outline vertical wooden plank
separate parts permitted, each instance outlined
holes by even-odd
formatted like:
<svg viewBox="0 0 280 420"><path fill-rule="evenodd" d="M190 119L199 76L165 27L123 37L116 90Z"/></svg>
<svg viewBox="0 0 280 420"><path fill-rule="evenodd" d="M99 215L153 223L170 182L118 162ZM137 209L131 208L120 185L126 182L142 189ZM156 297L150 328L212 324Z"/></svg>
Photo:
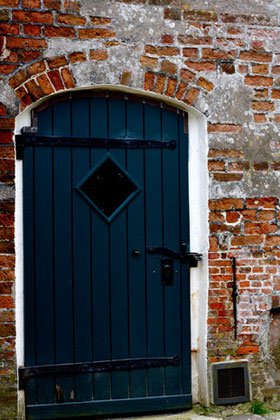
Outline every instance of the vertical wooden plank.
<svg viewBox="0 0 280 420"><path fill-rule="evenodd" d="M74 303L75 355L75 362L86 362L92 360L92 308L91 267L91 245L90 241L91 231L90 206L73 188L73 268L74 280L73 286L74 296ZM72 136L89 137L89 103L88 99L73 99L72 104ZM88 174L90 167L90 151L86 148L73 148L73 159L72 163L73 167L73 187L74 187ZM76 375L76 401L92 400L92 374Z"/></svg>
<svg viewBox="0 0 280 420"><path fill-rule="evenodd" d="M53 161L54 209L54 244L53 248L54 256L54 280L55 288L54 292L55 310L55 330L56 364L73 363L74 359L73 350L73 333L72 280L72 267L71 263L72 257L72 210L71 212L72 199L71 148L54 148L53 153ZM54 104L53 109L53 135L58 136L71 136L70 101L65 101ZM63 390L63 402L72 401L74 394L74 380L73 376L65 376L57 375L55 384Z"/></svg>
<svg viewBox="0 0 280 420"><path fill-rule="evenodd" d="M179 196L179 173L178 150L169 150L165 149L162 151L163 177L163 246L180 253L180 219ZM165 287L165 356L181 356L181 302L180 293L181 289L180 280L180 262L174 259L174 285ZM162 111L162 132L163 140L167 141L175 138L178 148L178 118L177 113L164 109ZM165 393L168 395L177 395L181 393L181 366L176 367L166 367L165 374Z"/></svg>
<svg viewBox="0 0 280 420"><path fill-rule="evenodd" d="M34 169L33 164L33 147L26 147L24 151L23 170L23 195L24 199L23 203L24 223L24 305L25 309L24 313L24 331L25 353L25 366L32 366L36 365L36 347L35 324L35 293L34 270L35 247L34 246L34 207L33 209L34 203L34 182L33 173ZM36 404L36 379L31 379L27 382L26 391L26 400L28 404Z"/></svg>
<svg viewBox="0 0 280 420"><path fill-rule="evenodd" d="M91 210L92 230L92 280L93 284L92 288L93 320L93 361L109 360L111 356L110 349L110 309L109 305L110 299L110 287L109 258L110 254L109 249L109 225L95 209ZM103 98L96 98L91 100L90 114L91 130L90 137L107 137L107 99ZM95 400L103 400L110 399L111 395L111 377L110 373L96 373L94 376L94 383L93 387ZM107 154L107 149L92 148L91 153L91 167L94 168Z"/></svg>
<svg viewBox="0 0 280 420"><path fill-rule="evenodd" d="M144 154L143 150L127 150L127 171L142 190L133 200L129 205L127 210L128 254L129 306L129 358L135 358L146 357L146 303L145 260L146 246L145 246L144 187ZM127 137L141 139L143 139L143 105L141 102L127 101ZM142 369L135 371L131 370L130 375L130 397L133 398L146 396L146 369ZM135 249L141 253L137 256L132 254Z"/></svg>
<svg viewBox="0 0 280 420"><path fill-rule="evenodd" d="M161 284L160 261L160 255L151 255L147 254L146 272L147 280L147 335L148 357L160 357L164 356L163 307L163 292ZM145 152L145 198L146 204L145 208L146 214L146 247L162 246L162 199L161 176L161 150L153 149L147 149ZM160 108L152 105L145 105L144 111L145 135L146 139L151 139L160 140L161 134ZM153 368L148 370L148 396L164 395L164 372L163 368Z"/></svg>
<svg viewBox="0 0 280 420"><path fill-rule="evenodd" d="M110 231L110 246L111 268L111 355L112 359L120 359L128 357L128 328L129 323L128 316L127 261L127 214L125 209L111 222ZM125 134L125 101L117 99L109 99L109 137L123 137ZM112 372L112 398L128 398L128 371ZM110 153L121 167L125 168L126 164L126 151L119 149L111 149Z"/></svg>
<svg viewBox="0 0 280 420"><path fill-rule="evenodd" d="M190 282L189 284L190 269L188 264L182 264L181 269L181 288L182 328L182 390L183 394L191 394L191 354L190 331ZM178 148L180 171L180 192L181 214L181 239L184 239L187 243L189 251L189 202L188 179L188 135L184 129L184 117L179 115L179 137Z"/></svg>
<svg viewBox="0 0 280 420"><path fill-rule="evenodd" d="M35 267L36 289L36 324L37 358L37 365L54 364L55 360L54 347L54 305L53 296L54 292L53 283L53 216L52 163L52 147L41 147L35 150L35 213L34 217L35 221L35 244L36 254ZM54 377L38 378L38 403L49 403L54 402Z"/></svg>

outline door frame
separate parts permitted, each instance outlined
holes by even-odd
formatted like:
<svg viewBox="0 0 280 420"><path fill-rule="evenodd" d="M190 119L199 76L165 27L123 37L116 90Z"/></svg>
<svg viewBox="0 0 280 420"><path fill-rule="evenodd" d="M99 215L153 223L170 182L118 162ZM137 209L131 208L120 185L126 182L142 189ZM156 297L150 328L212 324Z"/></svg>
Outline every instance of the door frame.
<svg viewBox="0 0 280 420"><path fill-rule="evenodd" d="M207 124L206 117L195 109L176 100L171 99L164 96L146 92L137 89L125 88L118 86L100 85L95 87L87 87L86 90L112 90L153 99L182 110L188 113L189 147L189 203L190 225L190 251L203 253L203 261L195 268L190 268L191 302L191 335L192 369L192 389L193 401L208 405L209 397L207 371L207 354L206 350L207 338L208 279L208 183L207 156L208 149L207 136ZM22 161L16 159L15 172L16 198L15 215L16 281L15 285L16 293L16 348L17 366L24 366L24 322L23 291L23 216ZM22 127L31 126L31 110L61 94L57 93L37 102L19 114L16 119L15 134L20 134ZM18 406L19 418L25 419L25 402L24 391L18 391ZM84 89L74 89L79 92Z"/></svg>

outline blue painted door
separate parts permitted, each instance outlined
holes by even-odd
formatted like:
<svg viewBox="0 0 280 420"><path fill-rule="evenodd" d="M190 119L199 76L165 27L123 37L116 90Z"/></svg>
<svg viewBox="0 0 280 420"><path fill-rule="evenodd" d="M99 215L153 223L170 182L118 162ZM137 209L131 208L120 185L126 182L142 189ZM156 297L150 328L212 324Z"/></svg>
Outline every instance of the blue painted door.
<svg viewBox="0 0 280 420"><path fill-rule="evenodd" d="M179 358L179 365L146 366L122 370L114 368L105 371L64 374L60 372L28 379L26 389L27 414L29 419L89 416L123 413L162 411L187 408L191 406L189 266L174 259L173 285L162 285L161 260L163 255L147 253L148 247L164 247L180 253L180 240L189 241L188 198L188 138L184 128L184 114L160 105L133 98L84 96L55 102L37 111L38 135L51 136L119 139L128 138L166 141L176 140L176 148L172 150L161 148L92 147L72 146L25 146L23 162L24 196L25 366L56 365L99 361Z"/></svg>

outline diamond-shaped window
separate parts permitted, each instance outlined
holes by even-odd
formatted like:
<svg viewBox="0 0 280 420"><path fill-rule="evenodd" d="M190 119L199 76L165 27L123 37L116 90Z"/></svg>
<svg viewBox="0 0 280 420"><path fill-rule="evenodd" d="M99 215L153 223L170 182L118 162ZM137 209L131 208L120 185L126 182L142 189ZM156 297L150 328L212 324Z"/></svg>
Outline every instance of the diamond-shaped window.
<svg viewBox="0 0 280 420"><path fill-rule="evenodd" d="M95 207L102 216L109 222L137 195L140 189L125 170L120 167L111 157L107 157L85 177L77 187L79 191L88 202Z"/></svg>

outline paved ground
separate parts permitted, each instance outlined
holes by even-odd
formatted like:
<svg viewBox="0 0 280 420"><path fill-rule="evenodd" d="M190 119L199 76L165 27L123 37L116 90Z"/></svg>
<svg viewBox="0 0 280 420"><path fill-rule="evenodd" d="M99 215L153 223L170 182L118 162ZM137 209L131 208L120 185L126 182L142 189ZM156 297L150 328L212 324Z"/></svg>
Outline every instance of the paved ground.
<svg viewBox="0 0 280 420"><path fill-rule="evenodd" d="M213 418L210 413L210 415L204 415L198 414L196 410L191 410L186 412L177 414L156 415L152 415L141 417L130 417L125 419L130 420L225 420L223 419L230 420L271 420L280 419L280 412L272 412L263 416L258 415L254 414L241 414L229 416L219 416L217 413Z"/></svg>

